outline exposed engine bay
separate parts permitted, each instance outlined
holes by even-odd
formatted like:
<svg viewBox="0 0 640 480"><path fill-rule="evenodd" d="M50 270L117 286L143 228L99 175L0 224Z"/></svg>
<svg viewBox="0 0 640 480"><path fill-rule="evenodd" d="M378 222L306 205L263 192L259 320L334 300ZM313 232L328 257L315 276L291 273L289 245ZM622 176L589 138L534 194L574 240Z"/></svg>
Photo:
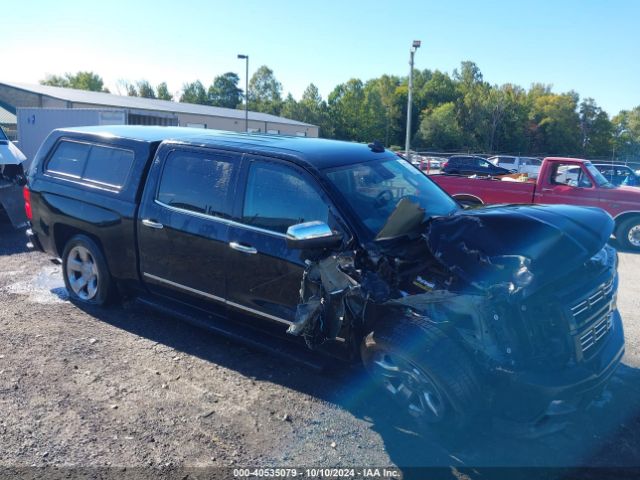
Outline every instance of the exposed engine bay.
<svg viewBox="0 0 640 480"><path fill-rule="evenodd" d="M390 321L398 315L421 315L455 337L486 367L511 371L524 368L545 369L559 367L576 358L568 339L575 328L563 313L564 291L570 297L599 286L584 282L615 282L616 252L606 244L613 228L613 220L601 210L561 206L500 206L458 211L450 215L425 219L423 208L407 199L402 199L374 241L362 248L344 251L325 251L307 259L295 321L287 332L303 337L311 349L337 337L345 328L372 329L376 322ZM603 298L609 309L615 307L615 298Z"/></svg>

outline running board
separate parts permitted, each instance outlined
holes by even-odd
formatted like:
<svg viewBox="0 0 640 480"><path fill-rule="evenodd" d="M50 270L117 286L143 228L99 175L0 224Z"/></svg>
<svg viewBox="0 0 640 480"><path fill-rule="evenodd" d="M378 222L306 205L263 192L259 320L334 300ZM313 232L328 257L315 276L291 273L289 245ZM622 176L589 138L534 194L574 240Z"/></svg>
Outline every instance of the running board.
<svg viewBox="0 0 640 480"><path fill-rule="evenodd" d="M135 301L139 304L193 325L223 336L253 349L273 355L287 361L292 361L319 372L324 371L329 366L328 359L319 352L314 352L307 350L302 346L267 332L250 327L243 323L230 321L219 317L200 315L187 307L181 308L167 301L142 297L137 297ZM333 362L340 362L336 358Z"/></svg>

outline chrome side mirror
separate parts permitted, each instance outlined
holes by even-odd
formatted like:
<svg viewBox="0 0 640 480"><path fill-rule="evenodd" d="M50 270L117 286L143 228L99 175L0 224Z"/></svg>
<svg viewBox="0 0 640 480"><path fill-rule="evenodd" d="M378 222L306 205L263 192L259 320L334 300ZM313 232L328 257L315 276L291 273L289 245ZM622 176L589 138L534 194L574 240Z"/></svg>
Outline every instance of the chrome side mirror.
<svg viewBox="0 0 640 480"><path fill-rule="evenodd" d="M290 226L287 230L286 235L287 246L292 249L300 249L304 250L319 249L328 249L338 247L342 241L342 234L332 231L330 227L325 223L321 221L312 221Z"/></svg>

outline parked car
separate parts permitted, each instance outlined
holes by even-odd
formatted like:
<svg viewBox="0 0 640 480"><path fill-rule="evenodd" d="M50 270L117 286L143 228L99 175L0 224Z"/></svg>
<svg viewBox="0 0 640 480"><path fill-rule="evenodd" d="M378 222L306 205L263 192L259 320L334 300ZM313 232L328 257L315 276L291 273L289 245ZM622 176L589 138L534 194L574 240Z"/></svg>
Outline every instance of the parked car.
<svg viewBox="0 0 640 480"><path fill-rule="evenodd" d="M453 175L467 175L490 176L502 175L516 172L514 170L510 170L494 165L482 157L474 156L466 156L458 155L456 156L451 156L443 166L442 164L442 173Z"/></svg>
<svg viewBox="0 0 640 480"><path fill-rule="evenodd" d="M629 166L617 164L595 163L594 165L610 183L616 186L627 186L640 187L640 176Z"/></svg>
<svg viewBox="0 0 640 480"><path fill-rule="evenodd" d="M441 161L439 158L426 156L419 156L421 157L414 158L411 163L422 171L426 171L437 170L441 168Z"/></svg>
<svg viewBox="0 0 640 480"><path fill-rule="evenodd" d="M517 206L464 210L436 184L409 163L375 143L367 145L318 139L243 134L164 127L104 126L55 130L44 142L29 171L24 197L31 228L27 233L35 247L62 259L63 278L71 299L81 305L102 305L122 295L256 345L270 345L287 337L329 356L350 361L360 357L373 378L420 424L456 429L470 419L491 413L526 423L531 431L547 430L560 413L590 402L612 375L624 352L623 329L615 300L618 284L616 251L606 244L614 223L604 211L570 206L534 207Z"/></svg>
<svg viewBox="0 0 640 480"><path fill-rule="evenodd" d="M510 156L500 155L498 156L488 157L488 161L500 167L510 170L514 170L519 173L525 173L532 178L537 178L542 162L541 158L531 157Z"/></svg>
<svg viewBox="0 0 640 480"><path fill-rule="evenodd" d="M434 175L430 177L452 196L462 202L480 204L564 204L599 207L609 213L615 220L615 235L620 244L629 249L640 251L640 190L629 188L617 188L609 182L590 161L572 158L555 158L545 158L536 182L505 182L494 180L478 179L440 175Z"/></svg>
<svg viewBox="0 0 640 480"><path fill-rule="evenodd" d="M7 216L15 228L24 227L26 222L22 205L22 198L20 186L24 184L24 177L23 164L26 158L22 152L7 137L0 126L0 218Z"/></svg>

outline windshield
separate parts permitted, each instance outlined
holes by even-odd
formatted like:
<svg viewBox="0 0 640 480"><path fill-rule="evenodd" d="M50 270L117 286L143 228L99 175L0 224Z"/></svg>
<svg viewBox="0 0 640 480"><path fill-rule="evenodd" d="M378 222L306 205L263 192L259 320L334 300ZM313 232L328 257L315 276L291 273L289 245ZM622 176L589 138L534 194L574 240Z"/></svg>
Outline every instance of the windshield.
<svg viewBox="0 0 640 480"><path fill-rule="evenodd" d="M401 158L390 158L350 165L331 170L325 174L355 212L371 236L377 236L402 198L418 204L425 210L425 218L448 215L458 209L458 204L417 169Z"/></svg>
<svg viewBox="0 0 640 480"><path fill-rule="evenodd" d="M0 140L8 140L1 126L0 129Z"/></svg>
<svg viewBox="0 0 640 480"><path fill-rule="evenodd" d="M594 165L590 163L586 163L585 165L595 181L598 187L605 188L614 188L614 185L610 183Z"/></svg>

